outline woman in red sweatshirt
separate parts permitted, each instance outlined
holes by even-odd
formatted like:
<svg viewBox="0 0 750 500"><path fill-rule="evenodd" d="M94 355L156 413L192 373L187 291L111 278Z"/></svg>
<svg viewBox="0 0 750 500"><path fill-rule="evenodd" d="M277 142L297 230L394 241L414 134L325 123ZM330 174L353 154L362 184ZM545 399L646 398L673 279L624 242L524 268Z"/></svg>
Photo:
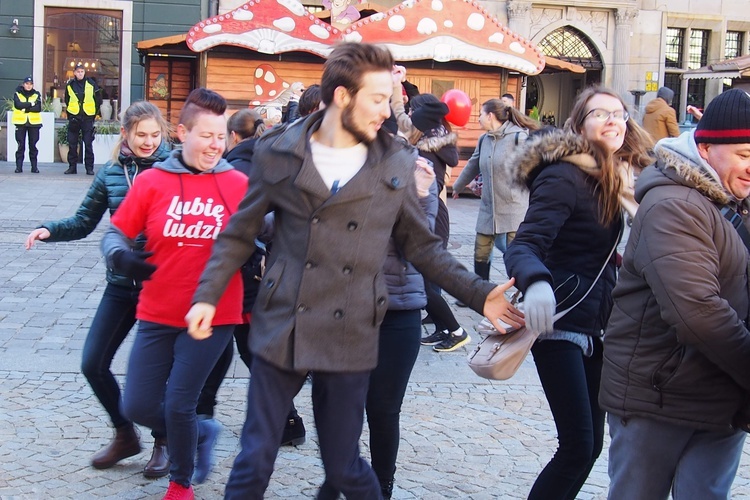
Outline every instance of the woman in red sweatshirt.
<svg viewBox="0 0 750 500"><path fill-rule="evenodd" d="M226 101L213 91L200 88L191 93L181 112L177 134L184 147L142 175L140 182L133 187L112 219L112 226L103 239L102 248L109 266L144 282L136 313L139 323L137 335L130 356L122 405L125 415L133 421L156 430L166 432L171 462L169 487L165 499L193 500L192 481L194 469L199 482L204 480L210 467L210 455L218 430L208 422L196 418L196 406L199 393L209 373L231 339L234 325L241 323L242 285L239 273L235 274L218 306L212 337L198 342L187 334L184 320L203 268L210 255L215 238L224 228L246 191L248 178L222 159L226 141ZM141 234L146 237L145 252L133 251L135 241ZM199 457L194 467L196 451Z"/></svg>

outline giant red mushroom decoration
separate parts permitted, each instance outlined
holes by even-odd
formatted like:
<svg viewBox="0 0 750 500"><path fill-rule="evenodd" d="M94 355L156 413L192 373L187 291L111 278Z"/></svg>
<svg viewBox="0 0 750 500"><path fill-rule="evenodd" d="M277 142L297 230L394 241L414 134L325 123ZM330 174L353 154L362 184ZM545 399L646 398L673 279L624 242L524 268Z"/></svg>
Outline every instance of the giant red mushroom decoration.
<svg viewBox="0 0 750 500"><path fill-rule="evenodd" d="M330 53L335 43L342 40L386 45L398 61L433 59L440 62L463 60L471 63L503 67L531 75L540 73L544 67L544 56L535 46L504 26L475 0L407 0L387 11L361 19L342 31L318 19L296 0L251 0L233 11L204 20L192 27L186 39L189 49L200 52L221 44L236 45L271 54L293 51L306 51L325 57Z"/></svg>

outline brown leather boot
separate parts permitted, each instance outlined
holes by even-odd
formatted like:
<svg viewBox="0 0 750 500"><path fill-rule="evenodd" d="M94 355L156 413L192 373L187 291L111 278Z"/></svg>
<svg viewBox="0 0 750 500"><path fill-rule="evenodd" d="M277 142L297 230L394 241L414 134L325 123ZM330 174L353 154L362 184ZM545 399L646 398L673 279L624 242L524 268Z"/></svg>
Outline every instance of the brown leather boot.
<svg viewBox="0 0 750 500"><path fill-rule="evenodd" d="M155 438L153 451L150 459L143 470L144 477L151 479L160 478L165 476L169 473L170 467L170 463L166 437Z"/></svg>
<svg viewBox="0 0 750 500"><path fill-rule="evenodd" d="M106 469L111 467L121 460L138 454L141 450L138 435L132 424L115 429L115 437L107 446L98 452L92 457L91 464L95 469Z"/></svg>

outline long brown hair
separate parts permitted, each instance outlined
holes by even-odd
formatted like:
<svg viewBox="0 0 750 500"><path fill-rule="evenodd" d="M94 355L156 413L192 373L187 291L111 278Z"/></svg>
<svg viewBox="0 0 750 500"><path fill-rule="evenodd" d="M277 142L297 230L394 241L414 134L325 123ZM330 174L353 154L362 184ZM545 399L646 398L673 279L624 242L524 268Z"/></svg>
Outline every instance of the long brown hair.
<svg viewBox="0 0 750 500"><path fill-rule="evenodd" d="M642 168L653 162L649 152L653 145L653 141L647 132L638 125L634 119L629 119L626 123L625 137L622 147L613 154L608 153L602 145L594 141L587 141L590 148L589 152L595 159L601 171L598 194L600 202L600 222L604 225L609 225L619 217L621 210L620 195L624 187L618 168L617 162L622 161L635 168ZM624 110L629 112L628 107L620 95L612 89L600 86L593 86L586 89L578 96L570 115L564 126L565 130L580 135L588 112L587 107L588 102L596 95L606 95L618 99L622 105Z"/></svg>
<svg viewBox="0 0 750 500"><path fill-rule="evenodd" d="M513 107L505 105L501 99L494 98L483 103L482 108L486 113L494 115L496 119L502 123L509 121L520 127L532 131L537 130L542 126L539 122L528 117Z"/></svg>

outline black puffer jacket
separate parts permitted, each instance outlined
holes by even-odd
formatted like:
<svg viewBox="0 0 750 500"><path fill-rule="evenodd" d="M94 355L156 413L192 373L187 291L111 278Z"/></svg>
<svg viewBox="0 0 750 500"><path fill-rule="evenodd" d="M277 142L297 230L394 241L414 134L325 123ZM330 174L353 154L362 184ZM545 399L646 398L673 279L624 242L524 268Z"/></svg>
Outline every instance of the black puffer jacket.
<svg viewBox="0 0 750 500"><path fill-rule="evenodd" d="M526 183L530 190L529 207L526 215L504 257L508 276L515 277L517 286L523 293L533 282L548 281L555 291L559 311L571 306L589 289L619 236L622 223L620 219L605 228L599 221L599 201L595 191L598 181L584 170L596 167L583 137L561 131L555 131L548 135L533 137L518 147L519 151L505 164L505 168L514 169L516 181ZM555 323L555 328L599 337L603 334L612 306L611 292L615 284L616 274L614 255L601 277L584 301Z"/></svg>
<svg viewBox="0 0 750 500"><path fill-rule="evenodd" d="M132 183L140 172L151 167L154 163L164 160L169 157L170 149L166 140L160 146L151 157L143 159L132 156L119 155L118 161L109 161L98 171L83 201L74 216L56 221L46 222L39 226L47 229L50 233L50 237L44 242L72 241L84 238L93 232L107 210L112 214L116 211L129 189ZM108 268L107 273L107 282L123 286L134 286L132 279L114 273Z"/></svg>

